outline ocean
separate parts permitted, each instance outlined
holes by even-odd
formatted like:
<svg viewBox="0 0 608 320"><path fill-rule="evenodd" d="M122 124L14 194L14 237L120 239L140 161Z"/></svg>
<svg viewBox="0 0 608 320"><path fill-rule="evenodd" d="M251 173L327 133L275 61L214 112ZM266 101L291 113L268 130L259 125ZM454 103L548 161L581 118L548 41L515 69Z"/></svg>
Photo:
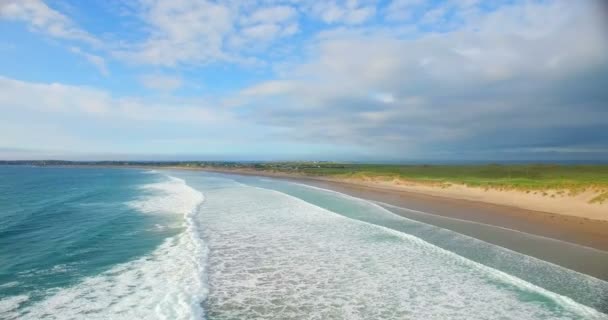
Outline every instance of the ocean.
<svg viewBox="0 0 608 320"><path fill-rule="evenodd" d="M431 224L397 215L384 206L335 192L286 181L203 172L112 168L80 168L0 166L0 319L608 319L608 282Z"/></svg>

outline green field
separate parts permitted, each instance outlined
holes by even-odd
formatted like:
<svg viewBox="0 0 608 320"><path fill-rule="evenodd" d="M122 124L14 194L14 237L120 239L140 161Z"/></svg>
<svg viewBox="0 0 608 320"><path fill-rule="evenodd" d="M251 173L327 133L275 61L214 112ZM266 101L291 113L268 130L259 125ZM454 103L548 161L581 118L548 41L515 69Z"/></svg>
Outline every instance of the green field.
<svg viewBox="0 0 608 320"><path fill-rule="evenodd" d="M289 173L296 173L311 176L321 176L343 178L371 177L386 179L400 179L424 183L445 184L462 184L479 187L532 190L559 189L564 189L574 193L590 188L601 190L608 190L608 165L551 165L547 164L507 165L490 164L486 165L384 165L362 164L321 163L307 162L287 162L283 163L261 163L244 165L240 163L238 166L264 171L275 171Z"/></svg>

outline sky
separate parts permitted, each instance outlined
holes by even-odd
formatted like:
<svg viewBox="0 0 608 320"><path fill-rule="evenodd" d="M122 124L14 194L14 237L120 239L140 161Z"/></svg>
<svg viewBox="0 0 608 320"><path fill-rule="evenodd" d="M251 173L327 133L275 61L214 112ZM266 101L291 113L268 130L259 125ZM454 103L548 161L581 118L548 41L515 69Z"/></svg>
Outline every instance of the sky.
<svg viewBox="0 0 608 320"><path fill-rule="evenodd" d="M466 159L511 160L608 160L608 6L602 0L432 0L324 0L218 0L0 0L0 159L143 160L291 160L400 161L427 159L449 161Z"/></svg>

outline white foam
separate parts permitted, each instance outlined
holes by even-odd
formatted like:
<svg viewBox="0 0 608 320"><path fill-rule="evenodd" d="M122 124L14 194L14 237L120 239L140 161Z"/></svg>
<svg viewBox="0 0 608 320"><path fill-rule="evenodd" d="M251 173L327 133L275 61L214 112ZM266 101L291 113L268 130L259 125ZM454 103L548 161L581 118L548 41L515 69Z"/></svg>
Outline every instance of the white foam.
<svg viewBox="0 0 608 320"><path fill-rule="evenodd" d="M558 265L516 252L512 250L494 245L484 241L463 234L459 234L436 226L431 226L436 234L443 233L457 235L457 238L470 240L466 245L468 250L480 249L479 244L488 248L492 247L493 253L497 253L501 256L500 263L505 265L505 256L513 263L518 263L518 272L517 276L497 270L490 264L487 272L497 272L497 276L507 276L515 282L525 286L535 284L534 289L562 304L568 304L585 312L589 309L589 305L601 306L605 305L608 282ZM290 181L282 182L330 194L359 204L359 206L374 210L369 213L378 216L390 216L422 226L426 231L431 231L426 227L431 225L427 223L413 220L402 216L388 210L384 207L391 207L409 211L415 213L435 216L434 214L400 207L380 202L366 200L335 191ZM446 217L441 216L442 218L470 223L487 227L510 231L536 238L541 238L548 241L563 242L564 241L537 236L514 230L481 223ZM578 250L591 250L600 253L606 252L588 247L567 243L570 247L574 247ZM561 292L560 288L565 288L570 285L567 294L555 294L551 288ZM540 277L530 281L526 273L532 273ZM450 240L456 240L453 236Z"/></svg>
<svg viewBox="0 0 608 320"><path fill-rule="evenodd" d="M393 319L406 318L429 319L570 319L574 318L605 319L605 315L566 298L539 288L524 281L466 259L430 244L418 238L382 227L346 218L279 192L256 188L233 188L208 192L209 200L203 205L200 218L204 220L210 249L209 262L209 281L212 294L208 298L210 318L281 318Z"/></svg>
<svg viewBox="0 0 608 320"><path fill-rule="evenodd" d="M139 199L129 202L128 205L141 212L147 214L157 214L182 215L186 212L190 211L200 203L203 199L202 194L188 186L183 179L168 176L168 180L156 183L153 183L141 186L140 189L148 194Z"/></svg>
<svg viewBox="0 0 608 320"><path fill-rule="evenodd" d="M443 219L463 222L504 230L521 234L527 237L540 238L550 241L565 243L569 245L584 248L582 249L602 252L606 252L606 251L578 244L557 239L529 233L514 229L480 222L451 217L413 209L390 204L380 201L368 200L352 196L341 192L292 181L283 181L281 182L296 185L302 187L320 191L322 192L331 193L343 198L353 200L353 201L364 202L375 205L382 210L406 220L414 221L411 219L394 213L385 209L384 207L394 208L420 214L439 217ZM268 182L273 182L273 180L265 179L259 179ZM418 223L427 224L423 222L415 221Z"/></svg>
<svg viewBox="0 0 608 320"><path fill-rule="evenodd" d="M203 198L201 193L189 187L183 180L171 177L167 181L144 186L153 193L133 203L134 207L145 213L158 213L182 215L184 232L168 239L152 253L133 261L118 265L100 275L88 278L73 287L62 289L45 299L19 311L18 319L200 319L203 315L202 303L207 295L207 290L204 273L207 250L200 237L198 229L193 219Z"/></svg>
<svg viewBox="0 0 608 320"><path fill-rule="evenodd" d="M19 285L19 282L17 281L10 281L12 282L7 282L3 284L0 284L0 288L8 288L15 287Z"/></svg>
<svg viewBox="0 0 608 320"><path fill-rule="evenodd" d="M0 300L0 317L3 319L15 319L18 317L18 313L16 311L20 306L23 303L29 300L29 295L16 295L18 296L13 296Z"/></svg>

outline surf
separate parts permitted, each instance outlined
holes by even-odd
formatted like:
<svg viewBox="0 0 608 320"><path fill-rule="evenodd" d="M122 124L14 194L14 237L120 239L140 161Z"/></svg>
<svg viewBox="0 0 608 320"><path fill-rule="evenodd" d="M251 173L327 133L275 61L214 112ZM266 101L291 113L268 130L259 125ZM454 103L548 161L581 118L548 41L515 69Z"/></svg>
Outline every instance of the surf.
<svg viewBox="0 0 608 320"><path fill-rule="evenodd" d="M399 318L403 317L469 319L503 316L507 318L571 318L606 319L605 315L594 309L505 273L470 260L431 244L417 237L384 227L346 217L281 192L264 188L235 186L208 191L210 200L203 205L200 218L207 222L205 235L210 248L209 265L209 281L211 293L207 302L211 317L278 317L291 318L306 317L329 318Z"/></svg>
<svg viewBox="0 0 608 320"><path fill-rule="evenodd" d="M415 236L431 244L491 268L513 276L547 290L569 298L581 304L606 312L608 307L606 299L608 292L608 282L534 257L530 256L460 233L435 225L418 220L421 215L431 216L433 215L415 210L411 218L396 214L388 209L391 205L383 205L334 191L295 182L246 178L248 183L288 194L325 209L349 218L385 227L392 230ZM472 223L475 230L495 233L509 231L502 228ZM565 247L561 244L566 250L582 250L587 248L574 245ZM552 245L551 240L544 238L542 245ZM516 231L513 236L522 237ZM398 210L408 211L405 207Z"/></svg>
<svg viewBox="0 0 608 320"><path fill-rule="evenodd" d="M181 232L164 240L162 244L150 253L134 260L116 265L103 273L86 278L74 286L49 290L45 299L32 303L23 309L18 306L28 302L28 295L11 298L0 304L4 310L0 310L2 317L8 319L76 319L80 318L95 319L132 319L136 318L177 319L201 319L204 313L200 302L205 300L207 293L205 274L207 249L200 236L199 229L194 220L200 206L205 199L202 193L188 186L184 180L170 176L165 176L162 181L140 186L144 196L132 201L127 204L145 215L163 215L176 217Z"/></svg>

